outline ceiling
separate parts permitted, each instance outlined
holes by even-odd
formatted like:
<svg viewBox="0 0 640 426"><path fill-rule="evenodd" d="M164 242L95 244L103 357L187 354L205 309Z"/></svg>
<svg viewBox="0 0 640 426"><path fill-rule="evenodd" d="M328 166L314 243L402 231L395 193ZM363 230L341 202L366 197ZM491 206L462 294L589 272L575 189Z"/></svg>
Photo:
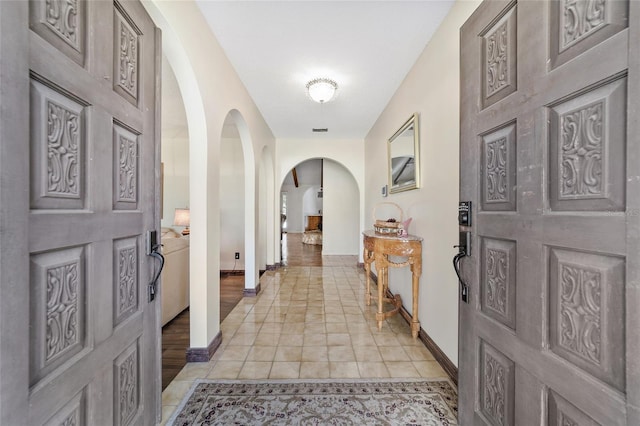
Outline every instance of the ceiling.
<svg viewBox="0 0 640 426"><path fill-rule="evenodd" d="M430 38L453 4L453 0L409 1L214 1L196 0L213 31L276 138L364 138L423 50ZM323 106L312 101L306 96L305 85L310 79L325 77L335 80L339 87L336 98ZM329 128L327 133L312 133L311 128Z"/></svg>

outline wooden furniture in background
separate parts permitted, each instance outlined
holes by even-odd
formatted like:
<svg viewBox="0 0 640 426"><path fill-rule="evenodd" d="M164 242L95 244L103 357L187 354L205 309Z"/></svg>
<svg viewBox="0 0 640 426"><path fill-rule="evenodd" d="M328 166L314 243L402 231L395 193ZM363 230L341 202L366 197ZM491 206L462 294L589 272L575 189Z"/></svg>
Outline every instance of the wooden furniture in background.
<svg viewBox="0 0 640 426"><path fill-rule="evenodd" d="M422 246L422 238L411 235L403 237L384 235L380 235L371 230L363 231L364 252L363 256L366 275L366 286L365 301L367 305L371 305L371 299L377 299L378 309L376 315L378 329L382 328L382 322L387 318L395 314L400 310L402 303L400 296L396 294L393 299L385 297L388 286L388 268L409 266L412 273L412 312L411 329L413 338L417 338L420 328L418 317L419 278L421 274ZM378 291L377 297L371 295L370 288L371 276L370 278L371 265L375 261L378 277ZM389 260L389 256L407 257L406 261L397 263ZM384 311L384 302L390 303L395 307L388 311Z"/></svg>
<svg viewBox="0 0 640 426"><path fill-rule="evenodd" d="M309 215L308 214L307 219L306 231L321 230L322 228L322 215Z"/></svg>

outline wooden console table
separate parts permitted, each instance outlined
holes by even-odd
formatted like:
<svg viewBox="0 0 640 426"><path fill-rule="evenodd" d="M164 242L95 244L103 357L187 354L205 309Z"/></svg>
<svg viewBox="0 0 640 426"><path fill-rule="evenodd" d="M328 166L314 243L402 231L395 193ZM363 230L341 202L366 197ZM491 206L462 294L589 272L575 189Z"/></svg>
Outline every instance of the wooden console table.
<svg viewBox="0 0 640 426"><path fill-rule="evenodd" d="M378 309L376 315L378 329L382 329L382 322L387 318L397 313L402 305L402 301L399 295L395 295L393 299L385 297L388 287L388 268L410 266L412 274L412 313L411 330L413 338L417 338L420 328L418 317L419 278L421 274L422 248L422 238L411 235L401 237L376 234L373 230L363 232L364 251L363 255L366 274L366 284L365 303L370 306L372 298L377 299ZM374 261L378 275L378 297L371 296L370 287L370 277L371 265ZM407 257L406 261L397 263L389 260L389 256ZM395 307L391 310L384 311L384 302L389 302Z"/></svg>

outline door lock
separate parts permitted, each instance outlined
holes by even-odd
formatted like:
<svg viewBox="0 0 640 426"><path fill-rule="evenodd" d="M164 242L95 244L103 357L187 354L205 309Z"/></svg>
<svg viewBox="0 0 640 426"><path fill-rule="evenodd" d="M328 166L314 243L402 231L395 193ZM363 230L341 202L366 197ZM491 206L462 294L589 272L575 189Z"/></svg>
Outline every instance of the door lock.
<svg viewBox="0 0 640 426"><path fill-rule="evenodd" d="M471 216L472 210L471 212L472 201L463 201L459 202L458 213L458 221L460 226L471 226Z"/></svg>

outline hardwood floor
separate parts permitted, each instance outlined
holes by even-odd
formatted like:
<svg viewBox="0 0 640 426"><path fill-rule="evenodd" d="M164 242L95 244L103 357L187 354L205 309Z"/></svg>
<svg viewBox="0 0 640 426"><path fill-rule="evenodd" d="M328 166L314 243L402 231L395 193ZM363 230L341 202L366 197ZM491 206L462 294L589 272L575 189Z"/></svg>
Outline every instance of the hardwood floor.
<svg viewBox="0 0 640 426"><path fill-rule="evenodd" d="M189 308L181 313L163 327L162 332L162 389L164 390L175 377L182 369L186 363L186 350L189 345Z"/></svg>
<svg viewBox="0 0 640 426"><path fill-rule="evenodd" d="M189 310L188 308L163 327L162 334L162 386L163 391L182 369L186 363L186 350L189 346L190 323ZM244 287L244 275L225 275L220 277L220 321L224 320L242 298Z"/></svg>
<svg viewBox="0 0 640 426"><path fill-rule="evenodd" d="M302 243L302 233L285 233L282 235L281 250L283 264L287 266L322 266L322 245L311 245Z"/></svg>

